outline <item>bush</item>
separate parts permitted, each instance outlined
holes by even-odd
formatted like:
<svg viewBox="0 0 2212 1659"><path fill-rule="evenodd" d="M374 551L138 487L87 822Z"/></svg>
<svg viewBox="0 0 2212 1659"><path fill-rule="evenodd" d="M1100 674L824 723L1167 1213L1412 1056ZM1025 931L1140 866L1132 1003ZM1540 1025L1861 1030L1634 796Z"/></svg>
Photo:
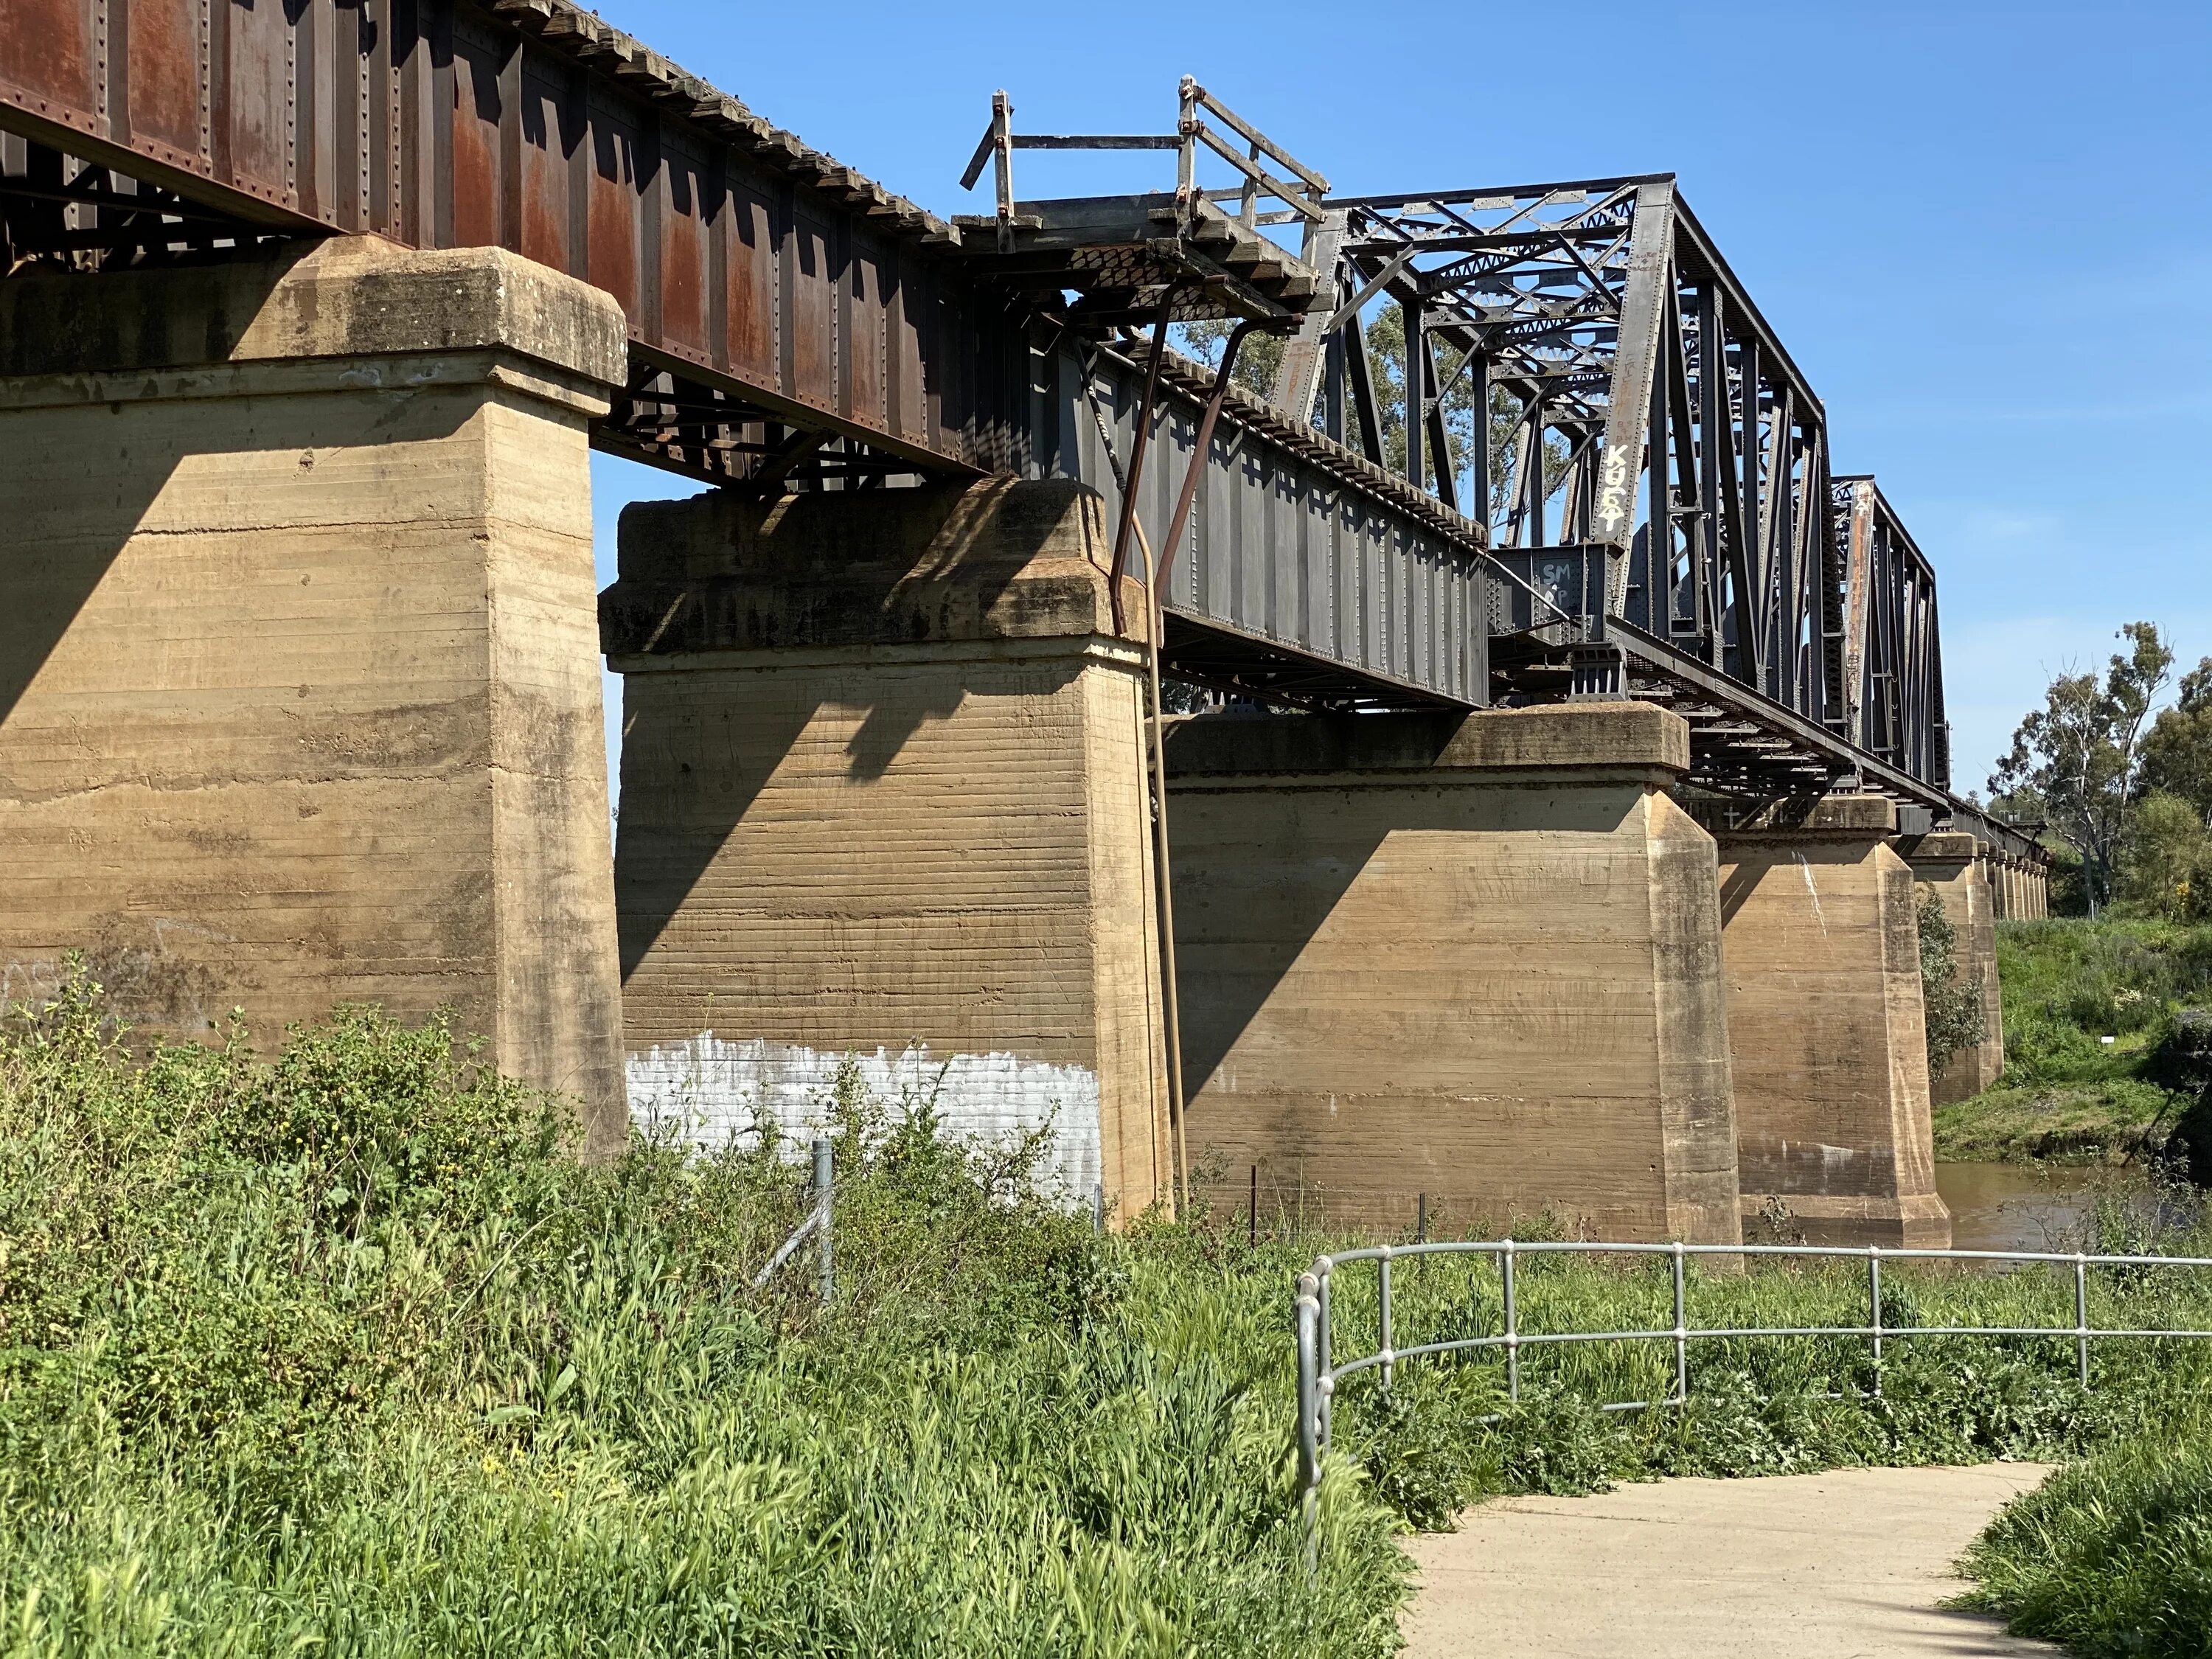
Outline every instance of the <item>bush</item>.
<svg viewBox="0 0 2212 1659"><path fill-rule="evenodd" d="M750 1654L1381 1653L1390 1650L1404 1580L1387 1510L1357 1486L1332 1490L1330 1547L1310 1589L1293 1483L1287 1300L1281 1271L1227 1277L1186 1256L1172 1268L1038 1200L1027 1178L1034 1146L951 1147L923 1102L889 1104L839 1090L839 1304L824 1315L802 1270L753 1290L750 1279L807 1205L807 1175L768 1146L700 1158L642 1143L610 1170L577 1164L556 1103L489 1074L437 1024L410 1031L361 1010L291 1035L274 1061L256 1060L236 1030L219 1048L157 1048L139 1064L84 980L0 1036L0 1577L9 1651L63 1654L742 1652Z"/></svg>
<svg viewBox="0 0 2212 1659"><path fill-rule="evenodd" d="M1957 956L1957 933L1936 892L1923 890L1918 906L1918 936L1928 1069L1931 1076L1940 1075L1957 1054L1979 1042L1984 1033L1983 989L1978 981L1961 972Z"/></svg>
<svg viewBox="0 0 2212 1659"><path fill-rule="evenodd" d="M54 1656L634 1652L1380 1655L1394 1650L1407 1567L1391 1534L1501 1490L1585 1491L1620 1479L2066 1453L2204 1390L2212 1370L2195 1350L2100 1352L2096 1393L2078 1389L2070 1344L1929 1336L1893 1342L1879 1399L1864 1342L1731 1339L1697 1346L1690 1406L1608 1414L1601 1402L1663 1396L1674 1378L1666 1344L1528 1349L1514 1401L1495 1352L1418 1360L1346 1380L1323 1486L1318 1574L1308 1582L1295 1467L1291 1284L1326 1239L1261 1241L1201 1217L1102 1237L1036 1193L1036 1143L948 1146L927 1098L872 1100L848 1067L826 1104L836 1126L838 1300L821 1310L804 1258L757 1291L752 1279L808 1206L808 1174L769 1138L704 1156L642 1140L606 1169L575 1162L559 1104L490 1074L437 1023L412 1031L359 1010L296 1032L265 1062L232 1030L216 1046L132 1051L84 981L0 1033L0 1598L9 1650ZM1665 1264L1531 1259L1519 1288L1524 1329L1621 1329L1671 1321ZM1693 1316L1710 1326L1856 1322L1864 1279L1850 1267L1691 1278ZM1892 1327L2070 1319L2070 1280L1912 1278L1900 1269L1884 1298ZM1486 1258L1409 1262L1398 1282L1400 1345L1496 1330L1499 1287ZM2152 1277L2098 1285L2100 1311L2140 1322L2212 1317L2200 1291ZM1335 1294L1339 1355L1374 1339L1373 1273L1346 1270Z"/></svg>
<svg viewBox="0 0 2212 1659"><path fill-rule="evenodd" d="M1960 1565L1979 1582L1966 1604L2003 1614L2014 1633L2051 1638L2092 1659L2200 1659L2212 1642L2212 1439L2203 1419L2192 1418L2164 1434L2125 1440L2056 1473L2038 1490L2013 1502L1980 1537Z"/></svg>

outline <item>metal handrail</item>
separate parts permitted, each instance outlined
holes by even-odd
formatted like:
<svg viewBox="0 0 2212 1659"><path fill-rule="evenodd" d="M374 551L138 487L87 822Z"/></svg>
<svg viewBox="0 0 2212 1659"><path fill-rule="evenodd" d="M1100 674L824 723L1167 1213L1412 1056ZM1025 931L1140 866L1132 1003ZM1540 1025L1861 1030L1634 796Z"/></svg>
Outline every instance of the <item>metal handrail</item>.
<svg viewBox="0 0 2212 1659"><path fill-rule="evenodd" d="M962 191L972 190L988 166L994 170L997 216L1002 247L1007 245L1016 213L1011 155L1014 150L1175 150L1177 154L1176 201L1186 229L1201 201L1236 201L1237 222L1249 229L1261 224L1321 222L1329 181L1218 100L1191 76L1179 82L1176 131L1172 134L1065 135L1015 134L1011 128L1013 106L1005 89L994 93L991 118L959 181ZM1241 182L1225 190L1200 189L1195 173L1200 145L1235 167ZM1284 204L1280 211L1261 213L1259 204L1263 197ZM1238 142L1233 143L1205 118L1209 114ZM1289 178L1269 171L1271 162L1281 167Z"/></svg>
<svg viewBox="0 0 2212 1659"><path fill-rule="evenodd" d="M812 1202L808 1214L784 1241L752 1280L755 1291L762 1289L810 1237L817 1239L817 1297L825 1310L834 1299L833 1200L834 1182L834 1143L828 1136L817 1136L812 1141Z"/></svg>
<svg viewBox="0 0 2212 1659"><path fill-rule="evenodd" d="M2212 1330L2105 1328L2088 1322L2088 1273L2093 1267L2212 1267L2212 1257L1834 1246L1525 1242L1510 1239L1384 1245L1322 1255L1297 1280L1295 1299L1299 1468L1309 1572L1318 1565L1318 1489L1330 1439L1333 1398L1342 1378L1378 1370L1387 1391L1401 1361L1453 1352L1502 1349L1505 1357L1509 1401L1520 1399L1520 1352L1523 1347L1629 1341L1669 1341L1674 1351L1674 1389L1662 1399L1605 1402L1600 1410L1625 1412L1686 1404L1690 1389L1689 1347L1694 1341L1762 1337L1854 1337L1869 1339L1875 1367L1869 1397L1880 1398L1884 1341L1911 1336L2069 1337L2075 1342L2078 1379L2084 1390L2091 1387L2090 1346L2096 1340L2136 1339L2212 1340ZM2042 1263L2073 1268L2075 1322L2070 1326L1885 1326L1881 1304L1882 1266L1899 1260ZM1848 1325L1706 1328L1689 1322L1686 1267L1688 1258L1707 1256L1860 1260L1867 1264L1868 1323ZM1672 1263L1673 1324L1668 1328L1597 1332L1522 1331L1516 1295L1516 1261L1525 1255L1570 1254L1664 1257ZM1495 1335L1449 1339L1400 1347L1394 1345L1393 1267L1411 1257L1480 1255L1495 1258L1499 1277L1503 1330ZM1333 1361L1332 1281L1337 1268L1371 1261L1377 1267L1379 1346L1340 1364Z"/></svg>

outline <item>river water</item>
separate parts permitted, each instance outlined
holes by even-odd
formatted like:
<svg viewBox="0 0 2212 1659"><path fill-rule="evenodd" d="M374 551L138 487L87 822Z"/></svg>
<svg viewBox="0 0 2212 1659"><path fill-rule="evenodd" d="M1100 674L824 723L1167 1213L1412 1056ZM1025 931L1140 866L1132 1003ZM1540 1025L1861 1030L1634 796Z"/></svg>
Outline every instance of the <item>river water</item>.
<svg viewBox="0 0 2212 1659"><path fill-rule="evenodd" d="M2157 1191L2143 1173L2133 1169L2023 1164L1939 1162L1936 1167L1936 1187L1952 1216L1954 1249L2070 1252L2083 1247L2083 1224L2101 1197L2122 1197L2147 1217L2160 1206Z"/></svg>

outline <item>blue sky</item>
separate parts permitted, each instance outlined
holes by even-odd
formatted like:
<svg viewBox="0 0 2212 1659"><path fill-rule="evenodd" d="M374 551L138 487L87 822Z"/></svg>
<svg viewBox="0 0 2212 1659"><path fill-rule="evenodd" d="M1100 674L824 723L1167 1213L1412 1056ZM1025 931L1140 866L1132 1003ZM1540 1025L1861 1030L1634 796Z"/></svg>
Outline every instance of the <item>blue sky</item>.
<svg viewBox="0 0 2212 1659"><path fill-rule="evenodd" d="M1668 170L1826 402L1838 471L1875 472L1937 568L1958 787L1974 789L2053 672L2102 663L2122 623L2146 617L2166 625L2187 665L2212 653L2212 535L2203 507L2212 434L2212 3L2002 4L1529 5L969 7L926 4L737 5L690 0L599 0L600 14L817 146L937 211L977 210L956 182L1001 86L1029 131L1166 131L1178 76L1188 71L1346 192L1375 193ZM1140 153L1103 158L1022 155L1016 179L1024 195L1158 186L1172 158ZM626 500L689 492L682 479L594 457L600 580L612 580L614 516Z"/></svg>

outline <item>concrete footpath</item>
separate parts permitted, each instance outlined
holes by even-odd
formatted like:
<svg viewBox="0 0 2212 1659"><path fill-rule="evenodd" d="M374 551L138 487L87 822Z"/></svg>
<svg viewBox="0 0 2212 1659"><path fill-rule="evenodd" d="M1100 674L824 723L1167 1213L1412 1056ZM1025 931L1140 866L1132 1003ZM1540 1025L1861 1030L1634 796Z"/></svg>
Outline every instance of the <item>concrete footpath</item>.
<svg viewBox="0 0 2212 1659"><path fill-rule="evenodd" d="M1951 1565L1995 1511L2048 1474L2044 1465L1996 1464L1965 1468L1867 1469L1738 1481L1690 1479L1633 1485L1587 1498L1524 1498L1499 1500L1466 1513L1456 1534L1419 1536L1409 1547L1420 1569L1418 1594L1404 1620L1409 1659L1889 1659L1889 1656L2053 1656L2057 1647L2006 1636L1996 1620L1940 1607L1963 1589Z"/></svg>

